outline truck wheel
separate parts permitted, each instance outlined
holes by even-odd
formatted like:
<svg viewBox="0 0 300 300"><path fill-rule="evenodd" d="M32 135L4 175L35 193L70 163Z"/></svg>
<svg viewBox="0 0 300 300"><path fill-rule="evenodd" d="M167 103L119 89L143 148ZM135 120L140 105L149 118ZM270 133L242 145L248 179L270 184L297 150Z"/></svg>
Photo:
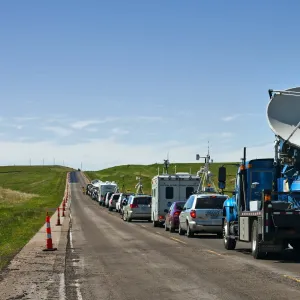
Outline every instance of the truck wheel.
<svg viewBox="0 0 300 300"><path fill-rule="evenodd" d="M266 253L260 251L260 247L259 242L261 241L261 237L258 232L258 224L257 220L254 220L252 227L252 235L251 242L252 256L256 259L261 259L265 257L266 255Z"/></svg>
<svg viewBox="0 0 300 300"><path fill-rule="evenodd" d="M236 246L236 240L229 237L229 224L225 218L224 223L223 232L223 236L224 246L226 250L234 250Z"/></svg>

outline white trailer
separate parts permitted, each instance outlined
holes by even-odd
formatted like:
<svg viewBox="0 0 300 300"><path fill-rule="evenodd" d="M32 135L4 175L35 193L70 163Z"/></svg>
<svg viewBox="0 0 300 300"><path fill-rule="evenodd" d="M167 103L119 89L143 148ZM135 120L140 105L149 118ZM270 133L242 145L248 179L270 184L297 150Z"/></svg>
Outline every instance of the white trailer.
<svg viewBox="0 0 300 300"><path fill-rule="evenodd" d="M156 175L152 180L152 193L151 214L151 218L154 227L161 226L165 223L165 210L169 210L169 209L173 202L187 200L192 193L197 191L200 181L200 177L197 175L192 175L188 173L176 173L172 175L168 174Z"/></svg>
<svg viewBox="0 0 300 300"><path fill-rule="evenodd" d="M93 183L93 186L98 188L98 201L99 203L102 198L102 200L104 199L104 195L108 192L113 192L113 193L117 192L118 188L118 186L116 182L112 181L113 182L107 181L106 182L99 180L98 180Z"/></svg>

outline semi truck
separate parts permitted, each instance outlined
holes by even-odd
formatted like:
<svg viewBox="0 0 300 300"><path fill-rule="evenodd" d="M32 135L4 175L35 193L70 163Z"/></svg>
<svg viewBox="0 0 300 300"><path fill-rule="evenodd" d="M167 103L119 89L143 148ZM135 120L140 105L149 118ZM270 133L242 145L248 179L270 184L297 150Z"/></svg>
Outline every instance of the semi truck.
<svg viewBox="0 0 300 300"><path fill-rule="evenodd" d="M300 151L300 87L279 91L269 90L269 96L270 100L267 106L267 119L270 127L275 135L274 154L273 158L247 160L245 146L242 162L238 167L234 191L232 196L223 203L223 218L222 222L224 247L228 250L234 250L237 242L250 242L252 255L255 259L264 259L268 253L279 253L291 245L296 252L300 252ZM226 187L226 166L219 167L218 180L218 186L223 192Z"/></svg>

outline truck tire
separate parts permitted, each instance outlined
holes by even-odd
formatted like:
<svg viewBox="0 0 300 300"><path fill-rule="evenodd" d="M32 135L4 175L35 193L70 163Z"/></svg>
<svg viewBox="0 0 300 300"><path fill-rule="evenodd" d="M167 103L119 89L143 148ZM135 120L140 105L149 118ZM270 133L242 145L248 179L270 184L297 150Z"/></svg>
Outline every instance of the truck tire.
<svg viewBox="0 0 300 300"><path fill-rule="evenodd" d="M234 250L236 246L236 240L229 237L229 224L225 217L223 231L223 236L224 246L226 250Z"/></svg>
<svg viewBox="0 0 300 300"><path fill-rule="evenodd" d="M259 233L258 232L258 223L255 219L252 225L252 229L251 244L252 256L256 259L261 259L265 257L266 255L266 253L265 252L261 252L259 242L261 241L261 237Z"/></svg>

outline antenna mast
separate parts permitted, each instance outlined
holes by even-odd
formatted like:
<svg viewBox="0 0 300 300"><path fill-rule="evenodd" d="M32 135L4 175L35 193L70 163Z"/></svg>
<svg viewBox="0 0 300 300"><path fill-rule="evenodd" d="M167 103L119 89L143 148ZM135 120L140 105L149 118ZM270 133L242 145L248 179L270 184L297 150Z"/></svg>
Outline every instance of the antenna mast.
<svg viewBox="0 0 300 300"><path fill-rule="evenodd" d="M137 175L136 180L138 180L138 182L135 187L136 189L136 194L144 194L143 190L143 186L141 180L141 176L142 175L138 176Z"/></svg>
<svg viewBox="0 0 300 300"><path fill-rule="evenodd" d="M200 176L200 182L197 191L197 193L206 192L216 192L217 190L212 178L213 176L209 168L210 167L210 163L213 163L213 161L214 160L210 159L209 144L209 140L208 142L208 151L206 156L205 157L201 157L198 153L196 156L196 160L200 160L200 158L204 158L205 159L205 163L203 167L201 167L199 171L197 173L198 176Z"/></svg>

